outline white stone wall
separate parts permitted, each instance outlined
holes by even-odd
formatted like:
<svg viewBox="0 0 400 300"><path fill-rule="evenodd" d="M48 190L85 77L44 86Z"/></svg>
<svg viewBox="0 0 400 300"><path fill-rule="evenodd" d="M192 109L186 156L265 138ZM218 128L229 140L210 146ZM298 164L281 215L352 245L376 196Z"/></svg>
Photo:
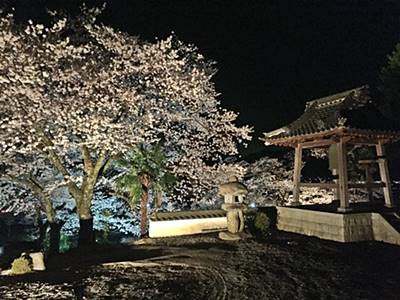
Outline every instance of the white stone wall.
<svg viewBox="0 0 400 300"><path fill-rule="evenodd" d="M226 230L227 226L227 221L226 217L217 217L213 218L205 218L191 219L175 220L159 221L149 220L149 236L153 238L158 237L164 237L186 235L196 234L208 232L213 231L217 231Z"/></svg>

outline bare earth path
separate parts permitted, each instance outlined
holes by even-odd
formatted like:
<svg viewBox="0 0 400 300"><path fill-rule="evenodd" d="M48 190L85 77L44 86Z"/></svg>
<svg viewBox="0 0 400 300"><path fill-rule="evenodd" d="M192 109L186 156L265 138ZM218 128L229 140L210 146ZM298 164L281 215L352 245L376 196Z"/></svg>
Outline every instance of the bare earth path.
<svg viewBox="0 0 400 300"><path fill-rule="evenodd" d="M196 236L151 240L151 243L126 247L101 247L95 251L79 252L62 255L49 261L49 270L43 273L37 273L16 277L0 278L0 299L400 299L400 247L377 243L340 244L297 235L279 232L262 241L251 238L241 242L224 242L217 239L215 234Z"/></svg>

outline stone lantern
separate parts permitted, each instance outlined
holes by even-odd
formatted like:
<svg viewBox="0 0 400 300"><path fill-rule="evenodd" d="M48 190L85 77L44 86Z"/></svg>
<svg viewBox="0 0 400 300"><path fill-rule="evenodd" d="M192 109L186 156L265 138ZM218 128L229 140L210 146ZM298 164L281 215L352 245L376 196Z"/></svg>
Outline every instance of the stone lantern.
<svg viewBox="0 0 400 300"><path fill-rule="evenodd" d="M227 211L227 232L220 232L219 237L224 240L237 240L241 239L240 234L244 228L244 217L243 212L248 206L244 203L244 199L248 192L247 188L243 184L239 182L237 176L233 176L229 178L229 182L222 184L219 188L219 194L224 196L224 202L222 205L223 210Z"/></svg>

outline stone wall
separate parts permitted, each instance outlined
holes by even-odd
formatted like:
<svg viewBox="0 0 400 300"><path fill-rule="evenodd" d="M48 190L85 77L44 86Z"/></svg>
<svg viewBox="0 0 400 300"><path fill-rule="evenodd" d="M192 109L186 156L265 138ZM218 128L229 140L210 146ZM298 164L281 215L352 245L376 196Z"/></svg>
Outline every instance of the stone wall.
<svg viewBox="0 0 400 300"><path fill-rule="evenodd" d="M216 231L226 230L227 226L227 221L226 217L216 217L214 218L185 219L179 220L168 220L164 221L152 220L149 221L149 236L153 238L158 237L164 237L186 235L203 233L207 232Z"/></svg>
<svg viewBox="0 0 400 300"><path fill-rule="evenodd" d="M343 219L343 241L348 242L365 241L374 240L374 235L373 230L372 219L371 217L372 213L355 213L351 214L336 214Z"/></svg>
<svg viewBox="0 0 400 300"><path fill-rule="evenodd" d="M304 209L285 207L277 207L278 212L277 227L280 230L318 237L322 239L332 240L342 242L368 241L370 240L383 241L388 243L400 245L400 233L394 229L379 213L354 213L346 214L323 212Z"/></svg>
<svg viewBox="0 0 400 300"><path fill-rule="evenodd" d="M295 208L281 207L277 207L278 212L277 227L280 230L292 232L311 236L315 236L324 239L345 242L344 235L344 222L342 216L343 215Z"/></svg>
<svg viewBox="0 0 400 300"><path fill-rule="evenodd" d="M372 215L373 230L374 232L374 238L376 241L380 241L387 242L387 243L400 245L400 233L389 224L381 215L374 213Z"/></svg>

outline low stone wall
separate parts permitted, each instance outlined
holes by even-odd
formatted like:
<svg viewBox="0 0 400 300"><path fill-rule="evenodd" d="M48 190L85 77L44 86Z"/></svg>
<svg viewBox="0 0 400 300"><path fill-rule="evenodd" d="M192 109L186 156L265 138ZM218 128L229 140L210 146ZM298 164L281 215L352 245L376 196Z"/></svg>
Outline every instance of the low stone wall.
<svg viewBox="0 0 400 300"><path fill-rule="evenodd" d="M159 213L151 218L149 222L149 236L153 238L197 234L201 233L226 230L227 224L226 212L222 210L212 210L206 211L195 211L177 212Z"/></svg>
<svg viewBox="0 0 400 300"><path fill-rule="evenodd" d="M383 241L388 243L400 245L400 233L395 230L382 216L377 213L356 213L346 214L323 212L304 209L285 207L277 207L278 212L277 227L280 230L318 237L322 239L332 240L342 242L368 241L370 240Z"/></svg>
<svg viewBox="0 0 400 300"><path fill-rule="evenodd" d="M387 243L400 245L400 233L389 223L380 215L376 213L373 213L372 216L373 229L374 233L374 238L376 241L380 241L387 242Z"/></svg>
<svg viewBox="0 0 400 300"><path fill-rule="evenodd" d="M356 213L352 214L337 214L343 218L343 241L348 242L365 241L374 240L374 236L372 220L372 213Z"/></svg>
<svg viewBox="0 0 400 300"><path fill-rule="evenodd" d="M292 232L311 236L315 236L324 239L345 242L344 235L342 215L323 212L300 209L297 208L277 207L278 214L277 223L277 228L280 230Z"/></svg>

